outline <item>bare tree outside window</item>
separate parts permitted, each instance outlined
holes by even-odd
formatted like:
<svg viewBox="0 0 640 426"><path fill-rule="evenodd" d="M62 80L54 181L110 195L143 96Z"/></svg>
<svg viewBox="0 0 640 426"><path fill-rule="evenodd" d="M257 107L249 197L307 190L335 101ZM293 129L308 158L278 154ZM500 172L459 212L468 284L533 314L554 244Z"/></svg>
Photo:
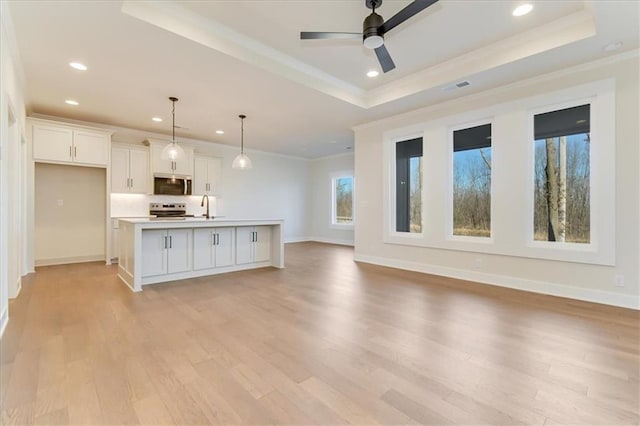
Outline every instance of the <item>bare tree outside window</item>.
<svg viewBox="0 0 640 426"><path fill-rule="evenodd" d="M353 224L353 177L341 177L333 179L334 187L334 213L333 224Z"/></svg>
<svg viewBox="0 0 640 426"><path fill-rule="evenodd" d="M414 157L409 159L409 210L410 232L418 233L422 233L422 200L421 196L422 192L422 157Z"/></svg>
<svg viewBox="0 0 640 426"><path fill-rule="evenodd" d="M574 243L590 243L590 132L589 105L582 106L536 115L534 119L535 132L534 197L534 239L538 241L548 241Z"/></svg>
<svg viewBox="0 0 640 426"><path fill-rule="evenodd" d="M453 131L453 235L460 236L491 237L491 182L492 160L491 135L491 124Z"/></svg>

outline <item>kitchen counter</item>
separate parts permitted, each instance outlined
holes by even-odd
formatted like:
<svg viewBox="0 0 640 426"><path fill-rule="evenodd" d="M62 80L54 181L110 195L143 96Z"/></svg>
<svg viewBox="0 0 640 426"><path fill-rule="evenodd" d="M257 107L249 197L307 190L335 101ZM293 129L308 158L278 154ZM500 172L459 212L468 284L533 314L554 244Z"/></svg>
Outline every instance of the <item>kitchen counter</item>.
<svg viewBox="0 0 640 426"><path fill-rule="evenodd" d="M120 249L118 272L119 278L134 291L141 291L144 285L204 276L241 270L268 267L284 268L284 238L283 233L284 221L280 219L242 219L191 217L180 219L162 219L145 217L147 218L119 218L119 245Z"/></svg>

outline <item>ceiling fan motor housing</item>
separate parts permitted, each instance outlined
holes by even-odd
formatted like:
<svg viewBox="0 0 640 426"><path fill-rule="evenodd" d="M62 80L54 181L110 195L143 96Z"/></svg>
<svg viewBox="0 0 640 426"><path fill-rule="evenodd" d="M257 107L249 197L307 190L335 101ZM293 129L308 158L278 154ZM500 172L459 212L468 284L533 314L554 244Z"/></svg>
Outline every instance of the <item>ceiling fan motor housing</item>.
<svg viewBox="0 0 640 426"><path fill-rule="evenodd" d="M366 48L373 49L379 47L384 43L384 39L383 35L379 33L378 29L384 23L384 19L379 15L374 12L365 18L363 25L363 41Z"/></svg>

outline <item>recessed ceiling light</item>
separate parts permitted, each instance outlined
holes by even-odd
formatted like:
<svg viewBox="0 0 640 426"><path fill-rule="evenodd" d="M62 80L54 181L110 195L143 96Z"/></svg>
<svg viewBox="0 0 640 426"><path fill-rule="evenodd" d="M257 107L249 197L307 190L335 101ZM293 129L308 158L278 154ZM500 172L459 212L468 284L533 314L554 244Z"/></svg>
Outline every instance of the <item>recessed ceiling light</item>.
<svg viewBox="0 0 640 426"><path fill-rule="evenodd" d="M370 78L373 78L378 76L379 74L379 72L375 70L369 70L366 75Z"/></svg>
<svg viewBox="0 0 640 426"><path fill-rule="evenodd" d="M609 52L618 50L623 46L623 42L622 41L618 41L616 42L610 43L605 46L604 49L605 51Z"/></svg>
<svg viewBox="0 0 640 426"><path fill-rule="evenodd" d="M525 3L520 5L513 10L512 15L517 17L525 15L532 11L533 7L533 5L529 3Z"/></svg>
<svg viewBox="0 0 640 426"><path fill-rule="evenodd" d="M85 71L88 69L87 66L79 62L70 62L69 65L70 66L75 69L83 71Z"/></svg>
<svg viewBox="0 0 640 426"><path fill-rule="evenodd" d="M157 122L162 122L163 120L162 118L158 117L154 117L153 116L152 121Z"/></svg>
<svg viewBox="0 0 640 426"><path fill-rule="evenodd" d="M216 134L220 134L221 135L225 133L224 130L216 130Z"/></svg>
<svg viewBox="0 0 640 426"><path fill-rule="evenodd" d="M74 100L68 99L69 100L65 100L65 103L70 105L77 106L80 104L78 102Z"/></svg>

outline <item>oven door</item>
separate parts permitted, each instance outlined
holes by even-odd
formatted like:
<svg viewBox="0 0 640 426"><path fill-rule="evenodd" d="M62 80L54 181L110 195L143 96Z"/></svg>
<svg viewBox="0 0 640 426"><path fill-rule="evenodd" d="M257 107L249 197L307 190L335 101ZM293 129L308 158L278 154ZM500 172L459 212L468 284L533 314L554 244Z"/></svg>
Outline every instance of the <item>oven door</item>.
<svg viewBox="0 0 640 426"><path fill-rule="evenodd" d="M192 179L185 177L177 177L156 175L154 178L154 195L192 195Z"/></svg>

